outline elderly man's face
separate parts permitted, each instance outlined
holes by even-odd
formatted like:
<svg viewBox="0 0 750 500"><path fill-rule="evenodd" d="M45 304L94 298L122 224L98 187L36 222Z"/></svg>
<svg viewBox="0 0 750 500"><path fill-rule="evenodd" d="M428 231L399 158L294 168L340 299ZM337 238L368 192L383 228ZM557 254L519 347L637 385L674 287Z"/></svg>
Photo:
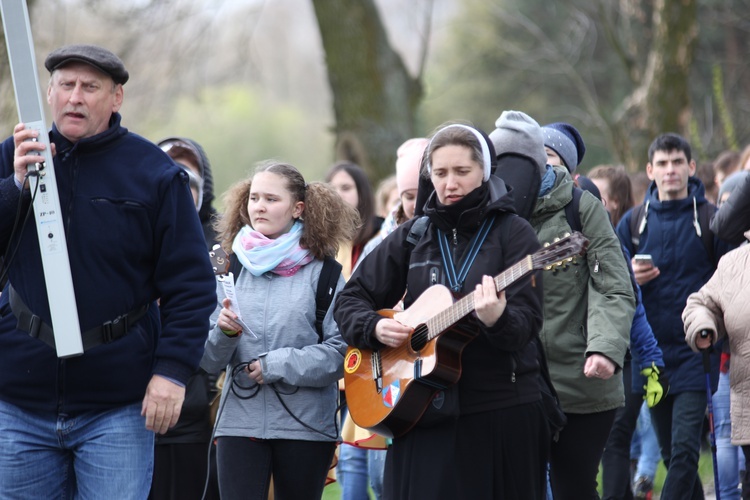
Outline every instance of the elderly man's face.
<svg viewBox="0 0 750 500"><path fill-rule="evenodd" d="M101 133L108 128L111 115L119 110L122 104L123 96L122 84L115 85L109 76L90 65L75 62L54 71L48 88L47 99L52 110L54 122L62 135L72 142Z"/></svg>

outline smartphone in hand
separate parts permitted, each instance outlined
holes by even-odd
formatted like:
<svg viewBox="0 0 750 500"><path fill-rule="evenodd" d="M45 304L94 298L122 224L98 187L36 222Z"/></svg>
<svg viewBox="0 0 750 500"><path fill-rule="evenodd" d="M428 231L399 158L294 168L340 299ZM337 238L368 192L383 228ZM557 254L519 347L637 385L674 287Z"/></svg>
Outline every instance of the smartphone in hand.
<svg viewBox="0 0 750 500"><path fill-rule="evenodd" d="M644 264L648 266L653 267L653 260L651 255L647 254L637 254L634 256L634 260L636 264Z"/></svg>

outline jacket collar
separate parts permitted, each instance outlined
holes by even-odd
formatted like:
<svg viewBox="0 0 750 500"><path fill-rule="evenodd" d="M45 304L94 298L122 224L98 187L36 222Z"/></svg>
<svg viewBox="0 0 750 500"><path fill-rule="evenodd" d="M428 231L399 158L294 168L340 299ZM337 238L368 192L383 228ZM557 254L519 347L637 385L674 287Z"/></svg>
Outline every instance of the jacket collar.
<svg viewBox="0 0 750 500"><path fill-rule="evenodd" d="M113 113L110 119L108 129L94 136L84 138L75 143L71 142L61 134L57 128L56 124L53 123L50 138L56 145L58 152L67 152L74 149L87 150L97 149L102 146L113 142L128 133L127 129L121 126L121 115L118 113Z"/></svg>

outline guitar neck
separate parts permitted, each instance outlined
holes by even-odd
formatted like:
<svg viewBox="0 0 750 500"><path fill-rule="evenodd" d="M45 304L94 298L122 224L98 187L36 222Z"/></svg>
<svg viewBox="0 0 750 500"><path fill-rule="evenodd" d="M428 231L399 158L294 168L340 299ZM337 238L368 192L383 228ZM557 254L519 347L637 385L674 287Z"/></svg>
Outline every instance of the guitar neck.
<svg viewBox="0 0 750 500"><path fill-rule="evenodd" d="M473 297L473 293L470 293L453 304L453 305L432 317L426 322L428 329L428 340L433 339L452 326L469 314L475 310ZM512 266L493 278L496 289L498 293L533 271L534 267L531 254L524 259Z"/></svg>

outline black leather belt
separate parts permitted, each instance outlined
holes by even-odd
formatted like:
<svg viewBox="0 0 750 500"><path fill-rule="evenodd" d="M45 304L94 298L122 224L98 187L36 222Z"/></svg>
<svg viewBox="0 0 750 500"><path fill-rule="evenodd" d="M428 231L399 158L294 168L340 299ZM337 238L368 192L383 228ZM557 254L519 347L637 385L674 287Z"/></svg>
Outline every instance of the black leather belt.
<svg viewBox="0 0 750 500"><path fill-rule="evenodd" d="M102 344L108 344L126 335L130 326L134 324L145 315L149 308L149 304L146 304L103 324L90 329L81 334L84 351ZM53 329L38 316L33 314L15 291L13 287L9 285L8 290L10 307L17 319L17 329L27 332L31 336L38 339L55 349L55 341Z"/></svg>

